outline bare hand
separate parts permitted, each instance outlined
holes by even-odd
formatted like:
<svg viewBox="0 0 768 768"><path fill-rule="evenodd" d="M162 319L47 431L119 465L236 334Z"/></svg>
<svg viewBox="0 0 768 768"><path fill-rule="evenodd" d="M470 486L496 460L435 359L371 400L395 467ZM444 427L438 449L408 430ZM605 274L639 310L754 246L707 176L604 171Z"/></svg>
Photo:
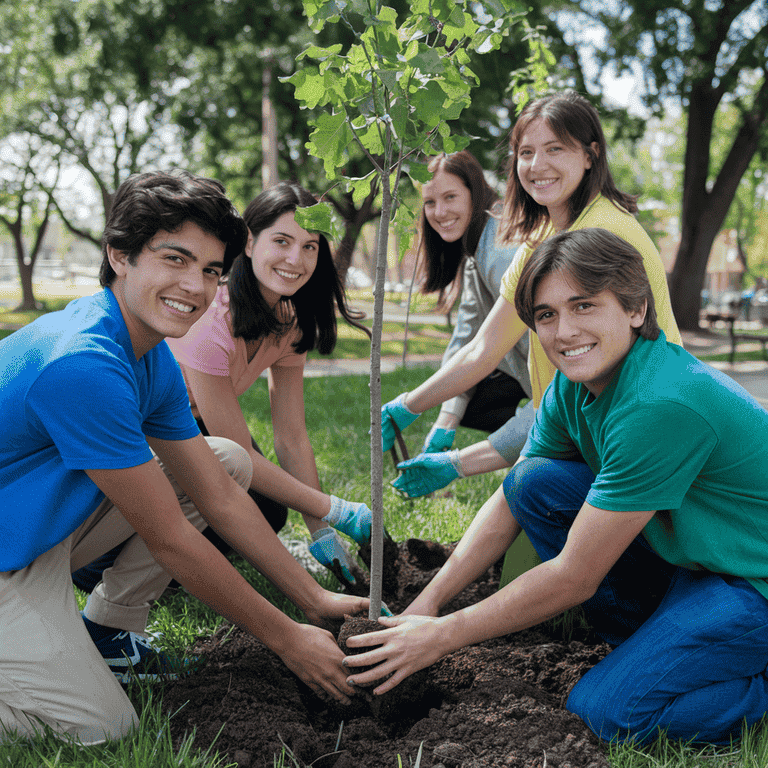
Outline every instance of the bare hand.
<svg viewBox="0 0 768 768"><path fill-rule="evenodd" d="M321 596L313 605L305 610L305 614L309 622L318 626L322 626L325 619L343 619L345 614L353 615L363 612L367 613L369 606L370 599L323 590Z"/></svg>
<svg viewBox="0 0 768 768"><path fill-rule="evenodd" d="M425 592L423 592L418 596L402 611L401 615L413 615L435 617L439 616L440 611L439 606L434 604L425 597Z"/></svg>
<svg viewBox="0 0 768 768"><path fill-rule="evenodd" d="M360 666L379 665L374 668L348 678L350 684L362 686L392 675L372 692L378 696L394 688L408 676L434 663L450 650L445 643L444 619L422 616L400 616L389 618L380 618L378 622L388 629L348 638L347 645L353 648L378 646L364 653L345 657L343 663L349 669Z"/></svg>
<svg viewBox="0 0 768 768"><path fill-rule="evenodd" d="M296 635L287 644L287 649L281 654L281 658L288 668L313 690L317 694L322 696L324 692L343 704L349 704L354 691L346 681L347 673L342 666L343 654L330 632L311 625L303 624L295 624Z"/></svg>

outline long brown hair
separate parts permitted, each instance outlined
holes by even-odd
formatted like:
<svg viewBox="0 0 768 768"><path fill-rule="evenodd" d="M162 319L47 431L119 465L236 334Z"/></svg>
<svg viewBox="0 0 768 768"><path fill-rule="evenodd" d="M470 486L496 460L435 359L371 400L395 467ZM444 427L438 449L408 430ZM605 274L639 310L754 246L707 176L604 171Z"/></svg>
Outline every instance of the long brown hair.
<svg viewBox="0 0 768 768"><path fill-rule="evenodd" d="M545 96L527 104L520 114L511 133L509 143L510 151L507 170L507 183L499 238L506 243L529 240L550 218L547 208L537 203L523 188L517 172L519 146L524 134L535 120L543 119L559 140L569 146L580 146L591 160L591 168L586 170L581 182L569 199L569 226L577 219L592 198L599 193L633 214L637 212L636 197L619 191L613 179L607 162L607 144L597 111L585 98L572 90Z"/></svg>
<svg viewBox="0 0 768 768"><path fill-rule="evenodd" d="M467 255L474 255L492 207L498 196L485 179L482 168L474 156L465 150L450 154L442 154L433 158L427 166L433 177L440 171L456 176L470 192L472 211L469 225L461 238L453 243L446 242L428 222L423 204L421 215L421 234L418 254L420 274L423 278L422 293L439 292L438 304L442 304L446 290L457 278Z"/></svg>

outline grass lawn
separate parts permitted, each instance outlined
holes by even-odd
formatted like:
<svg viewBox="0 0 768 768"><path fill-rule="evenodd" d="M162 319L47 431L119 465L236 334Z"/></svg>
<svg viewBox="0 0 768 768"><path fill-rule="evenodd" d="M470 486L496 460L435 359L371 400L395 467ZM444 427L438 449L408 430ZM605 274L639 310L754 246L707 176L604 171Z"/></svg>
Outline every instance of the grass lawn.
<svg viewBox="0 0 768 768"><path fill-rule="evenodd" d="M0 767L19 768L210 768L231 768L235 765L221 759L214 753L197 752L192 736L180 751L172 749L168 733L168 719L162 715L159 704L161 690L135 686L129 691L142 718L142 727L123 742L78 749L49 736L35 740L0 744ZM307 422L323 488L343 498L365 501L370 498L368 379L363 377L306 378L305 382ZM505 474L503 470L452 484L452 498L427 498L408 501L400 498L388 484L396 475L388 455L385 460L385 523L392 536L399 540L411 537L449 542L459 539L480 506L498 486ZM648 749L617 748L610 753L613 768L764 768L768 763L768 728L757 729L735 750L698 749L663 740ZM162 646L171 653L183 654L198 637L214 632L221 621L210 609L181 591L160 600L150 613L150 629L163 633ZM251 430L268 457L274 460L266 381L260 379L240 400ZM432 370L424 368L409 368L382 375L384 402L421 383ZM279 607L300 621L301 615L252 568L240 560L236 563L246 578ZM418 327L411 338L440 353L447 340L447 329L440 325ZM437 413L436 408L410 426L404 435L412 454L417 453ZM368 341L342 323L338 354L351 356ZM401 327L387 327L386 340L394 345L387 354L402 355ZM291 512L288 527L294 537L309 538L299 514ZM460 429L456 447L463 447L483 438L484 433ZM288 755L275 756L275 766L297 768ZM318 578L331 589L336 586L334 577L324 575ZM398 766L398 756L393 754L392 767Z"/></svg>

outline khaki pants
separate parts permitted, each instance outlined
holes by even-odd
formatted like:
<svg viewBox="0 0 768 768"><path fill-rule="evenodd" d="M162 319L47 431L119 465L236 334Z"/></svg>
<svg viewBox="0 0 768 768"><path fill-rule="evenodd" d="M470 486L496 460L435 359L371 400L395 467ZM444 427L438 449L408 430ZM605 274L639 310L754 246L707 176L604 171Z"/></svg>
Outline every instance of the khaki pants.
<svg viewBox="0 0 768 768"><path fill-rule="evenodd" d="M92 621L122 629L143 633L151 602L162 594L172 577L156 563L142 540L107 498L74 533L21 570L0 573L0 742L13 731L30 736L42 730L41 723L51 727L55 732L88 744L123 737L138 721L135 710L91 640L77 609L70 573L97 558L124 540L128 540L112 568L105 570L103 581L90 597L85 612ZM252 465L248 454L234 442L221 438L205 438L232 477L246 490L250 485ZM201 531L208 524L169 474L186 517Z"/></svg>

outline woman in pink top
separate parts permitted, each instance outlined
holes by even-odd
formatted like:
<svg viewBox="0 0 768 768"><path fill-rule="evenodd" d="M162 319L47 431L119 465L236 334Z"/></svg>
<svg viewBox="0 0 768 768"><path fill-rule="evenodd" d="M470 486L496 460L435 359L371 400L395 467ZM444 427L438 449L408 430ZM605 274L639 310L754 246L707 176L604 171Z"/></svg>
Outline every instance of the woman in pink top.
<svg viewBox="0 0 768 768"><path fill-rule="evenodd" d="M351 324L370 334L357 320L363 315L350 309L325 236L302 229L294 220L295 209L315 205L316 199L302 187L282 182L260 193L243 212L250 233L244 252L237 256L227 277L223 280L209 309L182 338L167 340L182 369L193 410L203 434L230 438L249 451L254 465L250 493L275 532L285 524L288 506L301 512L312 535L311 554L329 569L337 559L336 575L354 583L345 552L334 528L362 544L370 540L371 514L367 505L342 500L321 491L313 450L306 430L303 385L304 362L309 349L329 355L337 339L336 310ZM275 451L280 467L265 458L250 434L237 398L267 370ZM230 547L210 528L205 535L226 553Z"/></svg>
<svg viewBox="0 0 768 768"><path fill-rule="evenodd" d="M368 331L356 321L361 315L349 309L325 236L299 228L294 218L295 208L315 205L315 197L297 185L282 182L262 192L248 206L243 214L250 233L244 252L238 256L209 310L182 339L174 339L170 346L182 368L194 413L203 433L231 438L249 451L253 462L252 496L275 530L284 526L288 506L301 512L312 535L311 553L327 567L338 558L344 576L352 582L343 548L329 523L361 542L370 535L370 513L365 505L345 502L322 492L305 421L303 377L306 352L315 348L328 355L337 343L336 310L351 324ZM266 369L267 373L275 452L280 468L264 457L252 437L237 399ZM339 528L334 512L346 519L346 528Z"/></svg>

